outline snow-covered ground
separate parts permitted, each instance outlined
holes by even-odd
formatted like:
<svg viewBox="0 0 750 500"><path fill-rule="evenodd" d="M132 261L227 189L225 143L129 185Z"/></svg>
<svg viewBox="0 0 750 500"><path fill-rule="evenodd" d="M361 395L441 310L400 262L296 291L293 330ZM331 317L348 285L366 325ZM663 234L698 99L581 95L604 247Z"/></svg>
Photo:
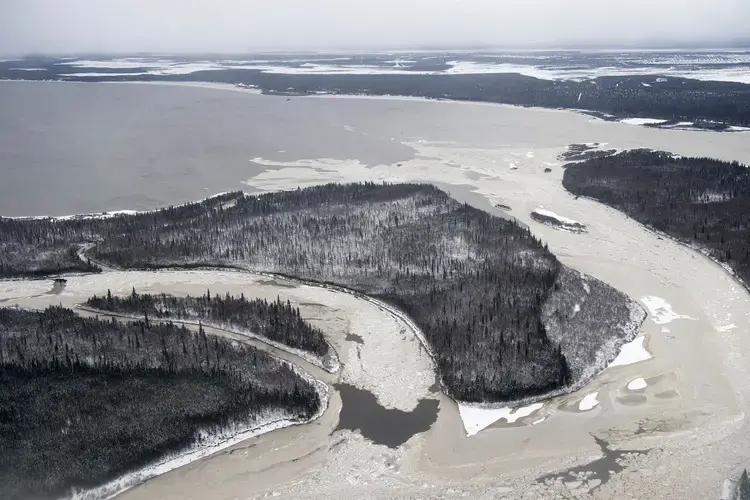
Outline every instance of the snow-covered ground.
<svg viewBox="0 0 750 500"><path fill-rule="evenodd" d="M640 53L634 52L605 56L601 53L591 53L573 63L567 53L534 54L492 53L466 55L455 54L445 62L445 68L433 69L420 69L416 65L430 58L416 54L408 58L366 56L363 63L361 55L351 56L326 57L311 55L274 58L253 57L240 60L224 58L188 61L173 57L139 57L87 60L66 60L57 64L64 69L64 75L81 77L135 75L144 76L184 75L201 71L243 69L251 69L273 74L362 75L394 74L407 75L444 74L448 75L513 73L546 80L570 80L583 81L603 76L654 76L653 81L641 83L646 87L666 82L668 77L681 77L707 81L721 81L750 83L750 63L746 53L728 51L720 53L696 52L680 56L673 53ZM121 71L108 74L104 69Z"/></svg>
<svg viewBox="0 0 750 500"><path fill-rule="evenodd" d="M532 414L543 407L544 403L535 403L527 406L516 408L505 407L501 408L485 408L478 406L474 406L463 403L458 403L458 408L467 436L472 436L496 422L504 418L510 424L514 423L518 420Z"/></svg>
<svg viewBox="0 0 750 500"><path fill-rule="evenodd" d="M639 336L632 341L622 346L618 355L608 366L609 368L620 366L624 366L648 360L653 357L643 345L645 338L644 336Z"/></svg>

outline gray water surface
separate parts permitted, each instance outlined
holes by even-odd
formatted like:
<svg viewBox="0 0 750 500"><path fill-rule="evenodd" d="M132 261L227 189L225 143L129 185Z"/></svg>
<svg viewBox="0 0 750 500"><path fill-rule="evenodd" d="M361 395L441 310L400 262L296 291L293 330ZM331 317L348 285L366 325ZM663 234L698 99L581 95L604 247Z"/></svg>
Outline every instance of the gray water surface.
<svg viewBox="0 0 750 500"><path fill-rule="evenodd" d="M340 159L357 158L366 163L406 161L413 156L413 149L394 141L373 139L348 131L338 115L330 112L325 102L336 108L336 101L329 100L312 107L312 100L300 103L283 98L201 88L157 85L64 83L0 82L0 216L63 215L126 209L142 210L199 199L221 192L233 190L253 191L242 182L267 169L250 161L257 157L279 160L326 157Z"/></svg>
<svg viewBox="0 0 750 500"><path fill-rule="evenodd" d="M367 391L348 384L334 384L342 399L342 407L339 417L339 423L336 430L344 429L361 432L362 436L376 444L383 445L393 448L400 446L416 434L427 431L436 420L439 406L439 401L435 399L423 399L419 401L416 408L410 412L385 408L379 404L375 395Z"/></svg>
<svg viewBox="0 0 750 500"><path fill-rule="evenodd" d="M750 133L721 133L660 130L597 120L571 112L464 103L407 100L273 97L216 89L170 85L31 82L0 82L0 216L61 215L123 209L147 209L199 199L218 192L241 189L252 191L244 182L270 167L251 162L255 158L287 162L309 159L357 160L367 166L395 164L417 158L415 148L409 145L421 141L459 148L474 148L480 156L483 148L513 147L521 153L548 149L556 154L571 143L606 142L606 147L624 149L644 147L693 156L708 156L750 163Z"/></svg>

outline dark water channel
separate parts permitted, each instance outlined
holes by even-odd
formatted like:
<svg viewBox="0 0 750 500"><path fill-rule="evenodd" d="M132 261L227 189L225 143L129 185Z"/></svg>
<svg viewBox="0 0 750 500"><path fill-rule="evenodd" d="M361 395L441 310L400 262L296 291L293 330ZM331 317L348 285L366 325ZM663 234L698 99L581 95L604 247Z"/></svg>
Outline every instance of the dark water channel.
<svg viewBox="0 0 750 500"><path fill-rule="evenodd" d="M647 454L649 450L615 450L611 449L608 443L602 439L594 436L595 441L600 447L603 457L586 464L561 471L545 475L538 478L536 482L543 483L549 480L561 479L564 481L575 481L580 473L591 473L590 479L598 479L601 481L600 486L607 483L613 475L619 474L625 469L624 460L630 456Z"/></svg>
<svg viewBox="0 0 750 500"><path fill-rule="evenodd" d="M417 434L428 430L437 418L439 403L437 399L421 399L414 410L410 412L385 408L378 403L375 395L367 391L348 384L335 384L336 389L340 392L342 400L342 408L336 430L346 430L359 431L367 439L377 444L395 448L401 445Z"/></svg>

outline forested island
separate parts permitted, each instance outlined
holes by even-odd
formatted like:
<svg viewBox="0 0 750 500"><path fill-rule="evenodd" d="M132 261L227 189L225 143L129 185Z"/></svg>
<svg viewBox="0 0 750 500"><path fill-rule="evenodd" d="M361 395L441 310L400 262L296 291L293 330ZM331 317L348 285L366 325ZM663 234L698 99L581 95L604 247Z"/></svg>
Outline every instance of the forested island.
<svg viewBox="0 0 750 500"><path fill-rule="evenodd" d="M625 213L639 222L673 237L684 243L697 247L716 260L729 266L745 284L750 283L750 211L750 169L736 162L727 162L706 158L689 158L676 156L669 153L646 150L634 150L607 157L591 159L581 163L567 165L563 179L564 187L573 194L591 197Z"/></svg>
<svg viewBox="0 0 750 500"><path fill-rule="evenodd" d="M71 488L82 489L94 487L162 458L202 444L216 435L242 431L271 420L305 421L320 409L321 401L315 388L287 365L254 348L164 322L102 320L77 316L72 310L52 306L41 313L0 307L0 490L0 497L7 499L53 499L69 493Z"/></svg>
<svg viewBox="0 0 750 500"><path fill-rule="evenodd" d="M272 302L260 299L248 300L243 294L238 297L208 293L198 297L187 296L179 297L163 294L156 295L138 294L134 288L130 295L123 297L113 296L109 290L106 296L95 296L88 299L85 305L96 310L143 317L146 321L149 317L159 319L201 322L206 325L258 335L271 341L306 353L320 360L321 364L329 369L339 366L335 353L324 337L321 330L312 326L301 318L300 309L278 299Z"/></svg>
<svg viewBox="0 0 750 500"><path fill-rule="evenodd" d="M34 276L41 272L86 271L74 257L81 248L88 248L83 260L126 269L152 269L175 267L231 266L337 285L378 298L405 311L424 332L445 392L458 400L474 402L514 401L563 392L582 385L614 358L621 344L633 339L645 313L627 297L597 280L566 269L526 228L458 202L430 184L334 184L254 196L234 192L200 202L142 214L66 220L0 219L0 270L4 276Z"/></svg>

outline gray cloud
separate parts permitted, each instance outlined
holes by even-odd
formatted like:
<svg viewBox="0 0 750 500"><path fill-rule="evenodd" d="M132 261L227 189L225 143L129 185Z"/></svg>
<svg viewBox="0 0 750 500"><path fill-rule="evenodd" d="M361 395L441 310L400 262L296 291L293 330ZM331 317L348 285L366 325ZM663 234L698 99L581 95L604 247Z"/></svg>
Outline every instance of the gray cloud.
<svg viewBox="0 0 750 500"><path fill-rule="evenodd" d="M586 44L644 45L670 43L718 43L749 36L750 1L742 0L329 0L0 0L0 53L135 52L243 52L255 50L297 50L391 48L492 46L503 47L530 46L570 46Z"/></svg>

